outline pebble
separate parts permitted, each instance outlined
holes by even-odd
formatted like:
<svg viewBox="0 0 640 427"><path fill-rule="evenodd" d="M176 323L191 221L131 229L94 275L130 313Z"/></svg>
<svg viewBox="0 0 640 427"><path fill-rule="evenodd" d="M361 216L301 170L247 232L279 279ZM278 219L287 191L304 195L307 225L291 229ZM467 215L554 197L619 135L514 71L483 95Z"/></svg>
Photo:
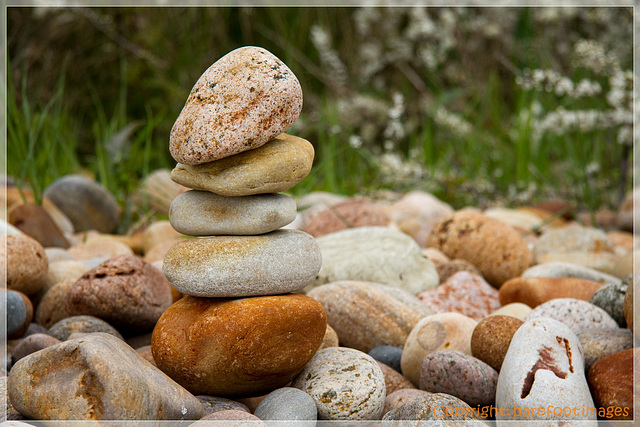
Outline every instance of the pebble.
<svg viewBox="0 0 640 427"><path fill-rule="evenodd" d="M373 420L380 419L384 407L386 392L384 376L376 361L368 355L357 350L343 347L323 349L316 354L293 381L292 387L298 388L310 395L316 403L319 419L330 420Z"/></svg>
<svg viewBox="0 0 640 427"><path fill-rule="evenodd" d="M379 361L376 361L381 369L385 380L386 394L390 394L398 390L405 389L415 389L416 387L405 377L397 371L385 364Z"/></svg>
<svg viewBox="0 0 640 427"><path fill-rule="evenodd" d="M39 242L44 247L56 247L67 248L69 243L61 231L48 213L41 205L34 203L26 203L12 208L9 213L9 222L16 227Z"/></svg>
<svg viewBox="0 0 640 427"><path fill-rule="evenodd" d="M446 281L452 276L457 273L461 271L465 271L476 275L481 277L482 274L479 269L469 262L465 260L461 259L455 259L449 261L442 264L436 265L437 270L441 283Z"/></svg>
<svg viewBox="0 0 640 427"><path fill-rule="evenodd" d="M120 331L129 334L143 333L152 329L160 316L172 303L172 297L169 284L161 272L137 256L120 255L112 258L85 273L81 278L70 286L66 293L68 312L69 316L78 315L92 315L105 321Z"/></svg>
<svg viewBox="0 0 640 427"><path fill-rule="evenodd" d="M388 393L385 400L385 404L383 412L383 416L387 413L393 410L398 408L414 398L430 394L429 392L415 388L409 388L396 391L392 393Z"/></svg>
<svg viewBox="0 0 640 427"><path fill-rule="evenodd" d="M439 250L435 248L429 247L422 249L422 254L434 263L437 269L444 264L449 263L451 260L443 253ZM471 265L473 264L468 263Z"/></svg>
<svg viewBox="0 0 640 427"><path fill-rule="evenodd" d="M67 294L72 285L75 283L75 280L63 280L51 288L42 298L35 311L35 322L46 328L50 327L57 322L71 315L69 312Z"/></svg>
<svg viewBox="0 0 640 427"><path fill-rule="evenodd" d="M457 350L467 354L471 354L471 336L477 323L475 320L458 313L438 313L426 317L420 320L412 330L404 345L401 362L401 373L415 385L419 385L421 360L428 354L441 350Z"/></svg>
<svg viewBox="0 0 640 427"><path fill-rule="evenodd" d="M523 320L533 309L527 305L523 303L510 303L505 305L490 313L490 315L505 315L517 318Z"/></svg>
<svg viewBox="0 0 640 427"><path fill-rule="evenodd" d="M157 367L157 366L153 357L150 344L146 346L140 347L135 349L141 357L150 363L154 366ZM73 333L70 337L75 337L77 333Z"/></svg>
<svg viewBox="0 0 640 427"><path fill-rule="evenodd" d="M595 292L589 300L590 303L605 310L618 324L622 328L626 327L626 323L624 313L624 298L631 281L625 281L621 284L613 283L608 283Z"/></svg>
<svg viewBox="0 0 640 427"><path fill-rule="evenodd" d="M35 352L56 344L60 343L60 340L50 335L41 333L35 333L37 334L30 335L24 338L12 351L13 361L15 363L19 360Z"/></svg>
<svg viewBox="0 0 640 427"><path fill-rule="evenodd" d="M83 261L89 261L96 258L105 259L120 255L134 256L133 250L127 245L119 241L108 238L103 238L101 239L88 241L78 245L74 245L67 250L74 260Z"/></svg>
<svg viewBox="0 0 640 427"><path fill-rule="evenodd" d="M465 271L459 271L435 288L422 292L416 296L430 309L435 313L442 312L455 312L463 314L476 320L479 320L486 316L492 311L500 307L499 295L497 290L486 282L481 276Z"/></svg>
<svg viewBox="0 0 640 427"><path fill-rule="evenodd" d="M273 232L257 236L221 236L184 240L177 243L171 248L164 259L163 268L164 273L171 284L177 291L188 295L206 297L228 297L270 295L291 292L304 288L316 277L322 262L320 250L315 240L308 234L293 230L278 230ZM224 265L224 269L219 266Z"/></svg>
<svg viewBox="0 0 640 427"><path fill-rule="evenodd" d="M577 331L576 334L581 344L583 350L585 361L585 366L587 369L595 362L601 358L633 347L633 334L627 329L619 328L615 329L605 328L589 328Z"/></svg>
<svg viewBox="0 0 640 427"><path fill-rule="evenodd" d="M433 227L427 245L439 249L452 259L464 259L479 268L484 278L492 285L498 288L506 281L521 274L533 263L533 256L527 245L520 235L516 230L500 221L471 210L460 210L441 220Z"/></svg>
<svg viewBox="0 0 640 427"><path fill-rule="evenodd" d="M3 242L0 242L0 259L6 259L6 263L0 263L0 277L6 277L6 284L7 288L21 292L29 296L38 292L44 285L46 280L48 268L48 261L42 245L34 239L26 235L14 234L2 236Z"/></svg>
<svg viewBox="0 0 640 427"><path fill-rule="evenodd" d="M148 251L144 254L143 260L153 264L159 262L160 264L160 270L162 270L162 264L164 259L171 248L177 241L175 240L166 240L159 243L154 246Z"/></svg>
<svg viewBox="0 0 640 427"><path fill-rule="evenodd" d="M331 206L310 216L307 220L307 224L304 231L317 238L329 234L349 228L353 228L369 226L385 226L390 222L384 211L382 206L368 199L360 197L354 197Z"/></svg>
<svg viewBox="0 0 640 427"><path fill-rule="evenodd" d="M49 266L46 281L44 285L32 298L34 305L37 306L47 292L57 284L63 281L75 281L81 277L84 273L91 268L81 261L71 260L51 262L49 262Z"/></svg>
<svg viewBox="0 0 640 427"><path fill-rule="evenodd" d="M370 350L368 354L377 361L385 364L393 369L398 372L401 372L401 366L402 348L386 345L381 345L383 346L378 346Z"/></svg>
<svg viewBox="0 0 640 427"><path fill-rule="evenodd" d="M218 160L198 165L187 165L179 163L171 173L171 178L176 182L196 190L208 191L220 195L237 197L257 194L276 193L287 191L303 180L310 172L314 157L314 149L311 143L304 139L283 133L268 142L260 147Z"/></svg>
<svg viewBox="0 0 640 427"><path fill-rule="evenodd" d="M8 290L2 293L5 299L5 303L0 305L1 318L5 320L7 339L13 339L18 338L23 336L27 330L33 318L34 313L33 306L29 298L21 292L12 290Z"/></svg>
<svg viewBox="0 0 640 427"><path fill-rule="evenodd" d="M479 321L473 331L471 338L471 354L476 358L486 363L499 373L513 336L517 330L524 322L517 318L505 315L493 315Z"/></svg>
<svg viewBox="0 0 640 427"><path fill-rule="evenodd" d="M202 403L205 415L205 416L213 413L218 412L225 410L237 410L244 411L248 413L250 412L246 405L239 402L233 400L215 396L197 395L196 398Z"/></svg>
<svg viewBox="0 0 640 427"><path fill-rule="evenodd" d="M401 232L387 227L359 227L340 231L318 238L317 241L322 253L322 267L315 280L305 291L309 292L312 288L323 284L346 280L378 283L403 289L415 295L438 285L439 281L436 269L432 262L423 256L420 248L412 238Z"/></svg>
<svg viewBox="0 0 640 427"><path fill-rule="evenodd" d="M636 370L640 367L640 362L634 363L634 358L639 361L640 353L640 348L629 349L606 356L595 362L588 370L587 379L594 401L598 408L598 412L601 417L608 420L632 420L634 416L634 365Z"/></svg>
<svg viewBox="0 0 640 427"><path fill-rule="evenodd" d="M212 299L187 296L183 297L166 310L158 322L153 332L151 344L154 359L159 368L194 394L229 396L256 395L269 392L285 385L299 373L314 354L322 342L326 329L326 317L322 306L314 299L304 295L289 294L283 295L235 299Z"/></svg>
<svg viewBox="0 0 640 427"><path fill-rule="evenodd" d="M324 348L335 347L339 347L339 338L337 334L333 328L327 323L327 325L324 338L319 350Z"/></svg>
<svg viewBox="0 0 640 427"><path fill-rule="evenodd" d="M229 409L230 410L217 411L204 417L189 426L200 427L265 427L268 425L254 415L243 410Z"/></svg>
<svg viewBox="0 0 640 427"><path fill-rule="evenodd" d="M546 408L590 408L594 406L584 372L584 361L580 344L576 336L569 327L556 320L548 318L537 318L525 322L515 333L499 374L496 395L495 406L506 410L496 413L496 420L524 420L530 421L541 420L595 420L595 417L581 411L577 413L549 414ZM540 412L539 408L545 408L545 413Z"/></svg>
<svg viewBox="0 0 640 427"><path fill-rule="evenodd" d="M175 182L171 178L171 171L165 168L161 168L153 171L141 180L133 196L132 200L145 212L153 212L160 216L164 216L168 215L170 205L173 199L181 193L187 190L187 188Z"/></svg>
<svg viewBox="0 0 640 427"><path fill-rule="evenodd" d="M396 202L384 209L387 216L400 230L409 235L422 247L426 247L428 238L432 228L437 221L452 214L453 210L451 206L429 193L419 190L414 190L407 193Z"/></svg>
<svg viewBox="0 0 640 427"><path fill-rule="evenodd" d="M108 334L98 332L51 346L18 361L10 371L8 381L9 396L12 403L20 413L29 418L34 419L96 420L111 419L144 420L163 419L197 419L203 416L202 406L197 399L165 375L144 360L131 348L122 341ZM136 398L144 395L144 399Z"/></svg>
<svg viewBox="0 0 640 427"><path fill-rule="evenodd" d="M546 317L560 321L576 332L580 329L587 328L618 328L616 321L604 310L586 301L570 298L558 298L540 305L532 310L524 321L537 318Z"/></svg>
<svg viewBox="0 0 640 427"><path fill-rule="evenodd" d="M218 60L205 71L195 84L184 106L171 131L169 147L172 157L179 163L193 165L209 162L260 147L292 126L297 119L302 108L302 90L296 77L286 65L271 53L260 47L247 46L234 50Z"/></svg>
<svg viewBox="0 0 640 427"><path fill-rule="evenodd" d="M603 283L621 283L620 279L616 277L585 266L564 262L548 262L533 266L523 272L522 277L536 277L559 278L578 278Z"/></svg>
<svg viewBox="0 0 640 427"><path fill-rule="evenodd" d="M204 191L191 190L178 195L171 204L169 215L169 219L173 228L177 231L186 235L199 236L234 235L256 235L270 232L290 223L295 219L297 210L295 201L291 197L281 194L264 194L240 197L227 197Z"/></svg>
<svg viewBox="0 0 640 427"><path fill-rule="evenodd" d="M341 345L367 352L380 345L403 346L410 332L420 319L431 314L430 310L426 307L414 296L403 290L373 283L352 281L342 281L319 286L306 294L316 299L321 303L327 314L327 321L336 332L340 340Z"/></svg>
<svg viewBox="0 0 640 427"><path fill-rule="evenodd" d="M69 219L72 223L75 231L96 230L103 233L113 233L118 227L121 210L113 195L99 183L79 175L67 175L55 181L45 189L44 196L51 200Z"/></svg>
<svg viewBox="0 0 640 427"><path fill-rule="evenodd" d="M583 279L573 278L520 277L509 280L501 286L499 293L499 301L501 305L517 302L523 303L532 308L534 308L550 300L561 298L572 298L587 301L593 296L595 292L603 286L601 283Z"/></svg>
<svg viewBox="0 0 640 427"><path fill-rule="evenodd" d="M159 244L167 242L173 243L178 240L184 237L184 236L173 228L169 220L156 220L149 225L143 232L143 251L146 255L153 248Z"/></svg>
<svg viewBox="0 0 640 427"><path fill-rule="evenodd" d="M72 333L79 332L87 333L100 332L108 333L120 339L124 339L120 333L115 328L105 321L96 317L88 315L81 315L77 316L72 316L61 320L52 325L49 329L50 334L61 341L67 340Z"/></svg>
<svg viewBox="0 0 640 427"><path fill-rule="evenodd" d="M538 215L533 212L519 209L511 209L499 207L495 207L484 210L484 215L499 220L512 227L522 234L527 233L537 229L541 226L543 219Z"/></svg>
<svg viewBox="0 0 640 427"><path fill-rule="evenodd" d="M317 415L317 410L315 401L311 396L297 388L289 387L284 387L275 390L264 397L254 412L254 415L265 421L279 421L278 425L284 424L292 426L313 427L316 425ZM283 420L292 421L296 421L293 423L282 423Z"/></svg>
<svg viewBox="0 0 640 427"><path fill-rule="evenodd" d="M441 350L426 355L421 362L419 383L420 389L434 393L445 393L457 397L471 406L488 406L494 404L498 375L497 371L483 361L472 356L455 350Z"/></svg>
<svg viewBox="0 0 640 427"><path fill-rule="evenodd" d="M399 421L417 421L429 423L437 423L437 425L449 425L448 421L464 421L464 426L487 426L481 420L477 408L473 408L460 399L456 397L443 393L431 393L416 397L408 401L401 406L385 414L381 426L408 425L413 425L413 423L396 423Z"/></svg>
<svg viewBox="0 0 640 427"><path fill-rule="evenodd" d="M69 261L74 259L71 256L65 249L58 247L45 247L45 254L50 265L56 262L63 261Z"/></svg>
<svg viewBox="0 0 640 427"><path fill-rule="evenodd" d="M640 276L636 275L632 280L632 286L628 286L626 291L624 300L623 305L623 309L625 321L628 329L635 333L634 328L635 319L634 300L634 288L638 285L637 281ZM638 310L638 315L640 315L640 310Z"/></svg>

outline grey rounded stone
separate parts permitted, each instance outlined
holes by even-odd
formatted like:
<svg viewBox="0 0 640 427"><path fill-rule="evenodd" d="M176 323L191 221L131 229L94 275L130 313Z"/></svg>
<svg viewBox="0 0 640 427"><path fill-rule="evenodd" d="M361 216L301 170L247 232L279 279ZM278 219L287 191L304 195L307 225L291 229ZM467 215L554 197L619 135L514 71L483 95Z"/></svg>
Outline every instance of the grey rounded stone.
<svg viewBox="0 0 640 427"><path fill-rule="evenodd" d="M522 277L539 277L560 278L571 277L584 279L602 283L621 283L620 279L616 277L588 267L570 263L557 261L558 262L549 262L538 264L527 269L522 275Z"/></svg>
<svg viewBox="0 0 640 427"><path fill-rule="evenodd" d="M308 285L316 276L320 268L322 260L320 251L314 238L306 233L294 230L279 230L258 236L220 236L183 240L173 245L164 258L163 269L165 275L173 287L180 293L200 297L236 297L272 295L297 291Z"/></svg>
<svg viewBox="0 0 640 427"><path fill-rule="evenodd" d="M195 83L183 108L172 128L170 136L170 153L177 162L188 165L202 164L260 147L292 126L302 110L302 90L299 82L291 70L280 60L270 52L260 47L246 46L230 52L210 66Z"/></svg>
<svg viewBox="0 0 640 427"><path fill-rule="evenodd" d="M586 301L572 298L557 298L546 302L536 307L526 316L525 321L542 317L554 319L563 323L569 327L575 332L585 328L618 328L617 322L604 310Z"/></svg>
<svg viewBox="0 0 640 427"><path fill-rule="evenodd" d="M122 335L112 326L104 320L88 315L79 315L77 316L73 316L60 320L49 328L49 333L56 338L62 341L69 339L72 334L80 332L81 333L104 332L112 335L120 339L123 339Z"/></svg>
<svg viewBox="0 0 640 427"><path fill-rule="evenodd" d="M197 395L196 398L202 403L205 415L205 416L213 413L222 411L227 410L239 410L243 411L250 412L247 406L239 402L233 400L215 396Z"/></svg>
<svg viewBox="0 0 640 427"><path fill-rule="evenodd" d="M76 231L95 230L104 233L113 233L118 226L121 210L114 196L100 184L92 180L79 175L67 175L52 183L44 192L44 196L50 199L71 221Z"/></svg>
<svg viewBox="0 0 640 427"><path fill-rule="evenodd" d="M391 346L386 345L382 345L374 348L370 350L368 354L374 359L387 365L398 372L401 372L401 366L402 348Z"/></svg>
<svg viewBox="0 0 640 427"><path fill-rule="evenodd" d="M290 197L282 194L263 194L250 196L236 197L221 196L207 191L190 190L179 195L172 201L169 211L169 219L173 228L177 231L186 235L201 236L240 235L257 235L274 231L290 223L295 219L297 212L296 202Z"/></svg>
<svg viewBox="0 0 640 427"><path fill-rule="evenodd" d="M628 284L624 282L622 283L608 283L594 293L588 302L603 309L616 321L621 328L625 328L627 326L624 314L624 300L626 292L628 288Z"/></svg>
<svg viewBox="0 0 640 427"><path fill-rule="evenodd" d="M588 369L594 362L603 357L622 351L633 348L633 334L629 329L623 328L609 329L611 328L587 328L576 331L576 334L582 346L585 362L585 369Z"/></svg>
<svg viewBox="0 0 640 427"><path fill-rule="evenodd" d="M293 381L291 386L300 389L310 395L316 403L319 419L334 420L372 420L379 419L384 408L386 389L384 376L381 369L375 360L365 353L353 349L342 347L332 347L318 351L299 375Z"/></svg>
<svg viewBox="0 0 640 427"><path fill-rule="evenodd" d="M255 409L254 414L259 418L266 421L283 421L281 420L296 421L290 426L311 427L315 426L317 418L317 410L315 402L311 396L297 388L285 387L273 391L266 396Z"/></svg>
<svg viewBox="0 0 640 427"><path fill-rule="evenodd" d="M10 290L4 293L6 300L6 312L2 317L6 319L6 327L7 335L9 336L22 328L27 320L27 307L21 295L16 292ZM4 305L0 304L0 309L4 309Z"/></svg>

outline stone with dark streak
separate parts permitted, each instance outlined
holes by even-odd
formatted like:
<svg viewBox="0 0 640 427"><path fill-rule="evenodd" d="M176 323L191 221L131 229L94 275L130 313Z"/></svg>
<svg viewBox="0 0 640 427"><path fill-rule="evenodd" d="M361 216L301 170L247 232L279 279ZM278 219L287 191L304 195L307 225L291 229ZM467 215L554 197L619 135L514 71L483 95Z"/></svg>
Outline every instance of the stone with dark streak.
<svg viewBox="0 0 640 427"><path fill-rule="evenodd" d="M261 146L293 125L302 110L302 92L300 84L291 70L279 59L263 48L247 46L235 50L222 57L206 70L194 85L184 106L171 131L170 138L170 153L177 162L188 165L196 165L220 159Z"/></svg>
<svg viewBox="0 0 640 427"><path fill-rule="evenodd" d="M23 358L14 365L9 374L8 383L8 392L11 402L19 412L30 419L43 420L162 420L199 419L203 414L202 404L191 394L141 357L123 341L108 334L97 332L51 346Z"/></svg>
<svg viewBox="0 0 640 427"><path fill-rule="evenodd" d="M497 385L495 406L499 408L510 408L510 411L497 414L496 420L520 420L525 416L528 421L543 420L595 420L595 416L581 411L568 413L562 415L541 413L537 410L534 414L530 408L550 407L571 408L593 407L593 402L585 376L582 349L576 336L571 329L559 321L549 318L536 318L526 322L515 332L501 368ZM520 411L520 417L516 417L516 411ZM524 410L530 411L527 415Z"/></svg>

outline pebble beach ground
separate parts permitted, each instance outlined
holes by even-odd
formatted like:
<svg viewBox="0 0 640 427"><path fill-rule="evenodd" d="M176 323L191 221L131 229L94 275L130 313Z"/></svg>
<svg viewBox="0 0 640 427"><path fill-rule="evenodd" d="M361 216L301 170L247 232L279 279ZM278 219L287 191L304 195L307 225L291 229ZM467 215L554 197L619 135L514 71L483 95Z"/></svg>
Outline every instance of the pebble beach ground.
<svg viewBox="0 0 640 427"><path fill-rule="evenodd" d="M0 379L6 425L42 425L33 420L160 420L159 425L282 425L284 419L305 427L334 422L397 425L463 420L472 425L519 421L582 425L634 418L634 358L637 354L633 310L634 203L640 193L630 193L617 212L597 211L595 224L564 200L532 206L456 209L422 190L371 197L313 193L294 199L285 193L310 174L314 153L312 143L287 132L302 109L302 91L296 77L279 59L260 47L236 49L212 65L195 84L172 130L169 149L177 164L173 171L158 170L142 183L137 195L158 214L150 223L128 235L115 235L121 212L112 195L92 179L77 175L63 177L46 188L42 206L23 200L16 188L8 186L4 254L7 344Z"/></svg>

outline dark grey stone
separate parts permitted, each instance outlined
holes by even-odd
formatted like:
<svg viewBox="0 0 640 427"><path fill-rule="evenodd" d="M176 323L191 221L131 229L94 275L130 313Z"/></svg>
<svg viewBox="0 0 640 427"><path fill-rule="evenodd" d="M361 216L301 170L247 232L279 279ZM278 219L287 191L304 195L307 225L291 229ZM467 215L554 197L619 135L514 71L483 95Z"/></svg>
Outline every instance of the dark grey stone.
<svg viewBox="0 0 640 427"><path fill-rule="evenodd" d="M624 315L624 298L629 284L625 281L622 283L608 283L596 291L590 299L590 303L599 307L606 311L618 324L622 328L626 328L626 323Z"/></svg>
<svg viewBox="0 0 640 427"><path fill-rule="evenodd" d="M383 363L387 365L401 374L401 365L402 349L397 347L382 345L374 348L370 350L368 354L376 360Z"/></svg>
<svg viewBox="0 0 640 427"><path fill-rule="evenodd" d="M5 292L6 302L6 312L3 317L6 318L6 327L7 335L9 336L17 331L24 326L27 315L27 308L23 299L20 294L12 291ZM0 311L4 308L0 303Z"/></svg>

